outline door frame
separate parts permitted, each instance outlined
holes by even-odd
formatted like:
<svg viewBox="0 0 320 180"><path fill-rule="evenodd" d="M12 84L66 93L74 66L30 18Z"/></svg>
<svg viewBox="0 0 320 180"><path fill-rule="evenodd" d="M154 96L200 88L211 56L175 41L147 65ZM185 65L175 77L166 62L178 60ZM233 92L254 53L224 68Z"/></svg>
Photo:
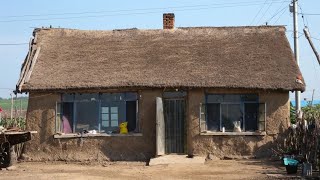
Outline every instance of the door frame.
<svg viewBox="0 0 320 180"><path fill-rule="evenodd" d="M187 118L187 114L188 110L187 109L188 105L187 101L188 93L187 91L164 91L162 95L163 99L163 109L164 123L165 123L165 115L164 101L167 100L183 100L184 102L184 112L183 117L184 115L183 122L184 120L183 125L183 143L182 148L183 146L183 150L182 154L186 154L187 152L187 128L188 130L187 123L188 123ZM166 152L166 140L164 139L164 153L167 154L176 154L174 153L170 153ZM164 125L164 130L166 133L166 128L165 124ZM164 138L165 138L166 135L164 133ZM165 94L168 93L167 95Z"/></svg>

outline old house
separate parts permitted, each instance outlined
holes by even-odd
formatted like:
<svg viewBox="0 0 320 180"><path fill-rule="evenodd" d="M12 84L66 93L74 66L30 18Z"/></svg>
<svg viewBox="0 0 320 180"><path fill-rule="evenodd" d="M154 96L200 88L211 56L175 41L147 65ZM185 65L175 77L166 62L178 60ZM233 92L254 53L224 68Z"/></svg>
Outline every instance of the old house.
<svg viewBox="0 0 320 180"><path fill-rule="evenodd" d="M21 70L21 74L17 87L17 92L29 92L29 103L27 115L27 129L39 131L26 146L25 153L34 160L95 160L145 160L160 154L180 153L191 155L205 155L212 153L218 156L231 155L247 155L266 156L270 155L272 142L289 127L289 91L299 90L304 91L305 87L304 82L285 34L286 28L281 26L225 27L196 27L174 28L174 14L164 14L164 29L143 30L137 29L111 30L81 30L57 28L47 28L35 29L30 44L30 48ZM119 134L119 125L123 122L128 122L128 134Z"/></svg>

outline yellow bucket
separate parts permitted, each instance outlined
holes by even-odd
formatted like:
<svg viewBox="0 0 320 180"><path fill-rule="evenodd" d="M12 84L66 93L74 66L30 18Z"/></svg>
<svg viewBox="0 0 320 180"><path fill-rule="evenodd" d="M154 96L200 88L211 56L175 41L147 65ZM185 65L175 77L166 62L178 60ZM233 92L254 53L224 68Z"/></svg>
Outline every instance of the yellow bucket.
<svg viewBox="0 0 320 180"><path fill-rule="evenodd" d="M120 130L120 134L128 134L128 131L127 126L128 122L124 122L119 125Z"/></svg>

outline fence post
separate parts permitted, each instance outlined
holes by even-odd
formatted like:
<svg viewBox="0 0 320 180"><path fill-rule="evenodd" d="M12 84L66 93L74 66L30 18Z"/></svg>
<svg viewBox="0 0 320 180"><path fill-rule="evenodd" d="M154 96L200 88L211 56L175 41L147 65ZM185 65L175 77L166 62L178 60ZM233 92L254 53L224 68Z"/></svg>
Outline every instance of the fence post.
<svg viewBox="0 0 320 180"><path fill-rule="evenodd" d="M12 93L10 93L11 99L11 108L10 119L12 123L13 113L13 97Z"/></svg>
<svg viewBox="0 0 320 180"><path fill-rule="evenodd" d="M19 117L22 118L22 99L20 99L20 113Z"/></svg>

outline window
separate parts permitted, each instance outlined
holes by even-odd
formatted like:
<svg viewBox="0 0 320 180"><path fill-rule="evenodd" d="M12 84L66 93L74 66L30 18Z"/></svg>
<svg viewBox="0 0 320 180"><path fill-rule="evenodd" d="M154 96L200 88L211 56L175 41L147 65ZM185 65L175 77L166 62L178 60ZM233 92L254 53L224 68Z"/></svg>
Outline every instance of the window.
<svg viewBox="0 0 320 180"><path fill-rule="evenodd" d="M223 131L223 129L227 132L232 132L238 130L235 128L239 127L243 131L251 132L258 131L265 131L265 103L259 103L259 99L257 94L206 94L205 104L201 105L200 110L200 131L206 130L211 131Z"/></svg>
<svg viewBox="0 0 320 180"><path fill-rule="evenodd" d="M113 132L113 133L117 131L120 123L124 122L128 122L128 132L138 131L137 127L138 98L137 93L103 93L97 94L63 94L61 98L63 102L57 103L56 112L56 131L64 133L75 133L82 132L85 130L89 131L91 130L95 130L102 133L105 132Z"/></svg>

